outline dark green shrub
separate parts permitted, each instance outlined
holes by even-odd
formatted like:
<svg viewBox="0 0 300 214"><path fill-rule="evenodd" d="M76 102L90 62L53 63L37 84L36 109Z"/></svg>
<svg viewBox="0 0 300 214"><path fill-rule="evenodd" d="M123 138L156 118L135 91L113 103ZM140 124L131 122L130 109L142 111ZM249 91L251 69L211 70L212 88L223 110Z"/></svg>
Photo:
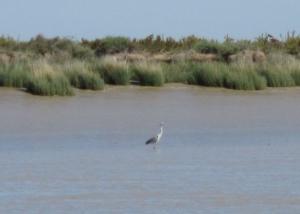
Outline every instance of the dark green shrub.
<svg viewBox="0 0 300 214"><path fill-rule="evenodd" d="M81 42L85 45L93 49L98 57L106 54L112 54L122 52L126 52L124 51L130 52L133 48L133 46L129 38L123 37L113 37L109 36L102 39L97 39L93 41L90 42L85 40Z"/></svg>
<svg viewBox="0 0 300 214"><path fill-rule="evenodd" d="M209 53L218 54L219 52L219 50L221 46L219 42L218 41L202 39L202 40L197 43L194 47L195 50L200 53L205 53L205 54Z"/></svg>
<svg viewBox="0 0 300 214"><path fill-rule="evenodd" d="M231 40L227 40L222 43L219 42L214 40L210 40L202 39L204 40L200 40L194 47L195 50L200 53L209 54L214 54L218 55L221 60L229 61L228 60L229 56L236 53L241 50L242 47L238 46L235 42Z"/></svg>

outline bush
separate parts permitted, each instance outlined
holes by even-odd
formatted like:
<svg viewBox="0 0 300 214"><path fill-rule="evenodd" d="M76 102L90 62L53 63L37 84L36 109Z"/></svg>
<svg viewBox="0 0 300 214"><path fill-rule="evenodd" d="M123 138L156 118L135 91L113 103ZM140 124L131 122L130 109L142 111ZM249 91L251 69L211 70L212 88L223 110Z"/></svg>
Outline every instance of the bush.
<svg viewBox="0 0 300 214"><path fill-rule="evenodd" d="M133 48L133 46L129 38L123 37L113 37L109 36L102 39L97 39L93 41L91 41L83 40L82 42L84 45L89 47L93 49L98 57L106 54L111 54L128 51L129 53Z"/></svg>
<svg viewBox="0 0 300 214"><path fill-rule="evenodd" d="M203 39L197 43L196 44L194 47L194 49L198 52L207 54L209 53L218 54L219 52L219 50L221 46L219 42L213 40L209 40Z"/></svg>
<svg viewBox="0 0 300 214"><path fill-rule="evenodd" d="M17 43L13 38L9 37L0 36L0 48L3 49L8 50L12 50L16 48L18 44Z"/></svg>
<svg viewBox="0 0 300 214"><path fill-rule="evenodd" d="M88 47L85 47L79 44L73 44L72 48L72 52L71 52L73 57L79 59L85 59L94 57L94 53L93 50Z"/></svg>
<svg viewBox="0 0 300 214"><path fill-rule="evenodd" d="M236 53L241 50L242 50L241 47L243 46L240 46L232 40L229 39L221 43L217 41L203 39L197 43L194 47L194 49L198 52L206 54L215 54L219 56L221 60L229 61L228 60L229 56Z"/></svg>
<svg viewBox="0 0 300 214"><path fill-rule="evenodd" d="M289 34L289 32L287 38L285 42L285 47L288 53L295 55L298 55L300 52L300 36L297 36L293 34Z"/></svg>

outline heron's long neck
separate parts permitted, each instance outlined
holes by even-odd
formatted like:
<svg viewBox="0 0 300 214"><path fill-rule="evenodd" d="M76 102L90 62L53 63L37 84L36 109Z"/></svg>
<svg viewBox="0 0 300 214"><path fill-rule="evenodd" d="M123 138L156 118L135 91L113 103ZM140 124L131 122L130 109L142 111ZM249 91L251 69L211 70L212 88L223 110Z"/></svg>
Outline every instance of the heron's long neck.
<svg viewBox="0 0 300 214"><path fill-rule="evenodd" d="M163 127L161 125L160 130L159 136L160 135L164 134L163 133Z"/></svg>

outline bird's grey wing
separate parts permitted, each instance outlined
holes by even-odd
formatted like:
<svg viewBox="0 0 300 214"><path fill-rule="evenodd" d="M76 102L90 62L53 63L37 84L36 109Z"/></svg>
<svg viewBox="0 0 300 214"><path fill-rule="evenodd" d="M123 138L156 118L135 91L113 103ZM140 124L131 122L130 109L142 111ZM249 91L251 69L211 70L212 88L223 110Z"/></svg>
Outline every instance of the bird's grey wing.
<svg viewBox="0 0 300 214"><path fill-rule="evenodd" d="M152 144L156 142L157 140L157 136L151 138L145 142L146 146L148 144Z"/></svg>

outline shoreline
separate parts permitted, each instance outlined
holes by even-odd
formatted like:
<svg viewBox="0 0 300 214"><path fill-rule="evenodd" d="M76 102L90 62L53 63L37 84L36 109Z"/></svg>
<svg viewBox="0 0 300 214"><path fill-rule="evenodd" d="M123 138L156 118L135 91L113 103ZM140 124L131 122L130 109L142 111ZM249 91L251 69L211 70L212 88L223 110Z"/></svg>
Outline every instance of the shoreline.
<svg viewBox="0 0 300 214"><path fill-rule="evenodd" d="M144 86L136 85L125 85L127 86L119 85L105 85L104 89L96 91L94 90L85 90L73 88L74 92L74 96L63 96L55 95L51 96L35 95L27 92L25 88L1 87L0 90L0 95L7 92L11 93L12 92L20 92L20 94L29 95L27 96L41 98L46 97L50 98L53 97L70 98L82 95L97 95L106 94L112 92L132 91L132 90L143 93L149 92L153 92L158 93L164 91L181 91L190 90L194 92L206 93L211 94L236 95L265 95L282 94L287 93L300 94L300 86L286 87L268 87L262 90L240 90L230 89L218 87L210 87L194 85L190 85L181 83L168 83L161 87Z"/></svg>

